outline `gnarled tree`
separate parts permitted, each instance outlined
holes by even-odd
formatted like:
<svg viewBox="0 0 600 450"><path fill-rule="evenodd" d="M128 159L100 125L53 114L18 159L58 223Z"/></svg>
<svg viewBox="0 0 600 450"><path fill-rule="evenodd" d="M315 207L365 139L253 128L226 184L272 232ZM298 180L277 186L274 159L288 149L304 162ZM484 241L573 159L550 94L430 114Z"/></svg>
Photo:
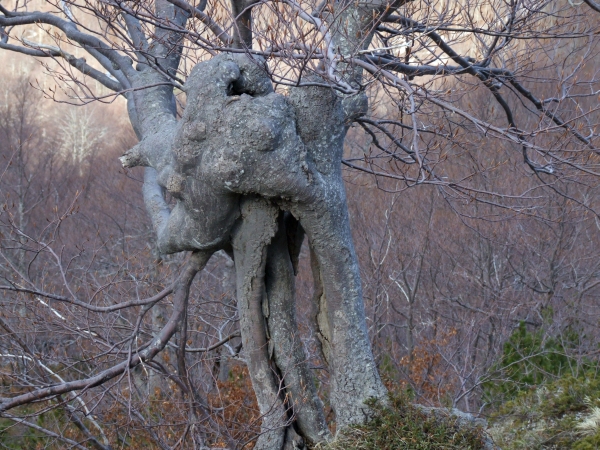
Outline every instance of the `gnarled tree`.
<svg viewBox="0 0 600 450"><path fill-rule="evenodd" d="M332 438L296 329L294 277L303 240L309 243L318 312L315 326L331 376L331 401L338 431L369 417L368 399L385 400L386 394L373 357L366 325L357 258L353 247L341 164L408 184L435 183L443 194L507 205L516 198L478 190L469 184L469 174L437 169L447 156L445 149L462 144L456 129L492 137L518 149L529 172L558 189L573 171L595 175L598 128L594 124L594 75L586 82L592 93L566 89L556 98L542 99L526 88L508 59L515 39L543 40L559 36L573 43L575 54L597 54L596 24L583 21L576 32L568 27L585 12L566 3L555 8L551 2L499 2L477 18L475 4L439 5L370 0L309 2L233 0L229 6L205 1L195 4L184 0L124 1L73 1L48 6L48 11L33 12L18 4L13 9L0 5L1 48L41 58L53 58L75 81L71 93L86 101L94 95L73 69L126 99L129 117L140 142L120 158L124 167L145 166L143 197L154 227L159 253L193 252L173 287L135 305L149 307L172 293L174 309L163 329L122 362L87 378L32 388L29 392L1 399L0 410L4 415L17 406L95 387L158 355L177 331L184 330L190 283L216 251L225 250L235 261L238 311L244 353L262 417L261 433L254 448L279 450L303 442L313 445ZM481 118L443 89L443 78L449 76L483 87L504 114L504 122ZM363 127L379 155L343 160L346 135L355 123ZM36 43L19 37L17 29L33 24L61 31L54 44ZM399 108L399 117L380 118L374 108L369 115L368 95L377 98L387 94L387 103ZM92 64L67 52L72 44L83 49L95 60ZM16 283L2 289L45 295L32 287ZM185 93L185 105L179 118L175 90ZM382 154L401 170L378 168ZM99 19L100 27L89 26L84 19L88 13ZM508 104L503 89L525 105ZM550 105L577 103L564 113ZM564 141L558 147L551 136L558 129ZM525 208L527 197L520 197L511 208ZM463 43L478 46L473 57ZM575 83L570 73L557 83ZM587 73L583 61L572 72ZM62 301L78 304L74 297Z"/></svg>

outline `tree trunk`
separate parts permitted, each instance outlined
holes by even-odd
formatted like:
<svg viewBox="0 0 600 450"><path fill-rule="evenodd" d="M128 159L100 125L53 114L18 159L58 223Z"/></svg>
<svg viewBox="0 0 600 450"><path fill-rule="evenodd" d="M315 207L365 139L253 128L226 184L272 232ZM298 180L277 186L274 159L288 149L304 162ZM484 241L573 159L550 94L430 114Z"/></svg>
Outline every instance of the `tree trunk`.
<svg viewBox="0 0 600 450"><path fill-rule="evenodd" d="M308 367L306 355L300 339L296 318L294 271L288 245L288 240L291 217L285 222L283 214L279 214L278 230L268 249L266 280L267 308L266 312L269 334L271 339L275 362L286 389L288 406L291 416L295 419L301 435L312 445L328 440L332 437L325 420L322 402L318 396L312 375ZM294 241L298 236L291 236Z"/></svg>
<svg viewBox="0 0 600 450"><path fill-rule="evenodd" d="M323 337L325 352L331 375L331 400L336 416L338 430L366 419L370 413L365 401L371 398L386 401L386 391L379 377L368 338L357 259L351 237L345 191L340 166L348 117L364 106L360 98L343 98L324 87L294 88L288 98L274 93L262 60L236 54L219 56L195 66L186 84L187 104L182 120L160 119L151 130L144 118L139 125L149 133L121 159L125 166L147 165L144 190L147 207L157 232L160 251L166 253L188 250L215 251L232 247L236 270L238 305L243 348L262 417L261 433L256 444L257 449L279 450L294 443L297 431L306 443L314 444L331 438L298 335L294 301L294 266L297 262L302 234L305 229L321 282L319 333ZM176 199L172 211L168 208L163 197L165 189ZM162 92L149 90L147 94L154 101L162 97ZM294 215L286 220L282 217L285 209Z"/></svg>
<svg viewBox="0 0 600 450"><path fill-rule="evenodd" d="M286 409L282 400L283 386L270 360L270 352L264 311L268 307L265 301L265 271L267 256L267 247L276 232L277 222L277 209L269 205L267 201L259 198L247 197L241 201L242 219L234 231L232 242L236 266L238 309L244 354L262 418L261 433L254 448L258 450L271 450L283 448L287 420Z"/></svg>

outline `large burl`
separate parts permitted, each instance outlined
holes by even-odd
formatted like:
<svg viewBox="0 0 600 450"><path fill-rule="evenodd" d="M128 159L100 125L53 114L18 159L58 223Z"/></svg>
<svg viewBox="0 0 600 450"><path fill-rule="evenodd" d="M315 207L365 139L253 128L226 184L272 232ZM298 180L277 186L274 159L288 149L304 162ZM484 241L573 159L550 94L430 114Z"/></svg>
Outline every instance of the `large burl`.
<svg viewBox="0 0 600 450"><path fill-rule="evenodd" d="M288 198L293 201L305 200L309 180L304 145L297 134L294 110L285 97L274 92L261 60L252 60L244 55L230 55L224 54L195 66L186 84L187 104L182 120L162 126L121 157L123 167L148 166L157 170L157 182L177 200L172 212L162 215L162 223L155 223L160 253L167 254L187 250L207 250L220 248L227 244L232 226L239 216L239 194L258 194L267 198ZM157 198L156 202L146 202L149 208L165 208ZM156 211L150 211L152 217L157 217Z"/></svg>
<svg viewBox="0 0 600 450"><path fill-rule="evenodd" d="M365 401L370 398L385 399L386 391L378 375L368 339L357 260L352 242L341 165L344 140L349 120L364 112L364 96L342 97L329 88L315 85L293 88L287 97L274 93L263 60L239 54L223 54L195 66L186 82L187 104L182 120L159 113L152 117L153 104L146 102L151 120L146 120L142 141L121 158L124 167L145 166L144 199L158 237L159 251L165 254L188 250L202 251L209 254L219 249L232 250L235 261L240 328L254 388L263 419L262 430L256 449L278 449L288 430L289 409L283 404L291 398L294 416L303 437L312 444L328 439L329 431L325 422L322 406L312 382L295 320L294 285L291 264L296 261L301 241L289 235L305 230L311 251L319 314L316 327L331 374L331 403L335 411L338 430L362 420L369 414ZM270 367L266 327L268 331L279 373L284 375L286 396L282 396L281 383ZM175 198L175 206L170 211L164 199L164 188ZM282 223L282 211L290 212L289 223ZM265 312L266 321L256 319Z"/></svg>

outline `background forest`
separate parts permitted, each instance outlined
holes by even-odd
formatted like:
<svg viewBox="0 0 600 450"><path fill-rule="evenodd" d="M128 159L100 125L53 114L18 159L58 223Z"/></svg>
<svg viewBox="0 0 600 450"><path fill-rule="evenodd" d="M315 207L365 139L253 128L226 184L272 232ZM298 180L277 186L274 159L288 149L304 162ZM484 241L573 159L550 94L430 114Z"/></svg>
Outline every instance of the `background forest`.
<svg viewBox="0 0 600 450"><path fill-rule="evenodd" d="M354 240L359 259L370 338L384 383L393 394L422 405L455 408L489 420L489 432L501 448L560 448L593 449L600 445L600 382L597 377L600 333L600 259L599 178L592 170L550 179L530 170L512 142L474 133L458 119L451 144L427 141L427 147L450 178L470 186L407 182L410 173L377 149L377 138L367 123L353 125L346 143L344 172ZM77 106L53 64L2 53L0 99L0 285L20 284L49 295L3 290L0 294L0 396L39 385L43 379L75 379L115 360L111 352L135 332L146 338L164 325L170 303L140 303L139 308L111 310L110 304L151 298L171 283L184 256L159 257L153 243L155 238L141 198L142 168L122 169L118 157L138 142L127 118L125 101L108 99ZM79 396L67 394L49 402L20 407L18 419L0 418L0 448L61 448L87 438L86 448L192 448L192 400L202 405L205 440L219 449L233 442L250 449L261 419L240 350L233 264L225 253L217 254L193 285L187 327L187 380L173 376L180 362L181 332L155 360ZM556 41L550 51L540 37L538 54L532 46L513 49L527 70L540 98L560 97L558 90L581 93L581 104L587 105L586 118L597 137L600 63L597 38ZM299 331L326 408L328 376L310 318L317 314L307 245L302 251L296 283ZM456 103L494 124L503 113L484 90L460 78L437 80L436 91L447 91ZM381 118L398 119L402 112L382 96L372 95L371 112ZM59 298L69 296L100 301L97 311L83 311ZM368 158L373 173L384 169L389 176L374 175L355 166ZM559 149L566 137L557 131L546 144ZM556 109L577 115L577 106L556 101ZM573 64L559 67L553 62L562 58ZM597 153L585 163L597 168ZM515 100L511 104L517 111L528 108ZM581 74L589 75L584 86L577 83ZM564 4L584 14L584 6ZM433 114L427 127L436 127ZM138 342L127 343L131 352Z"/></svg>

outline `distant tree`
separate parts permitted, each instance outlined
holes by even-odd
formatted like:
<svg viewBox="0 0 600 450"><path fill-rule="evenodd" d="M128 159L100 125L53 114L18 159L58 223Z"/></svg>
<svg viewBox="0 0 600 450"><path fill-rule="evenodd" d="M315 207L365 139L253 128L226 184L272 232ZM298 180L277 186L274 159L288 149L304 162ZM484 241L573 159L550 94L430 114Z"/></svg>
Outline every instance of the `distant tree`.
<svg viewBox="0 0 600 450"><path fill-rule="evenodd" d="M86 158L89 157L98 146L106 137L106 131L104 127L98 125L91 110L78 110L74 108L67 111L58 126L59 130L61 145L61 151L66 159L71 159L77 165L83 165Z"/></svg>

